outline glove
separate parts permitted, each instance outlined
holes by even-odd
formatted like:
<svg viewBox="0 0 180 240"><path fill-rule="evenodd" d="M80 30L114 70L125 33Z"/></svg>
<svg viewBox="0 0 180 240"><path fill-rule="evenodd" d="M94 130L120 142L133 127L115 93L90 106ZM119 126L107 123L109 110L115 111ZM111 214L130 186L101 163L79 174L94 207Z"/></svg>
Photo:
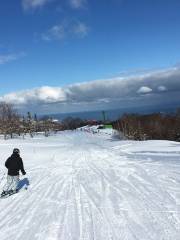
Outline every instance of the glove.
<svg viewBox="0 0 180 240"><path fill-rule="evenodd" d="M24 171L21 173L24 175L26 175L26 172Z"/></svg>

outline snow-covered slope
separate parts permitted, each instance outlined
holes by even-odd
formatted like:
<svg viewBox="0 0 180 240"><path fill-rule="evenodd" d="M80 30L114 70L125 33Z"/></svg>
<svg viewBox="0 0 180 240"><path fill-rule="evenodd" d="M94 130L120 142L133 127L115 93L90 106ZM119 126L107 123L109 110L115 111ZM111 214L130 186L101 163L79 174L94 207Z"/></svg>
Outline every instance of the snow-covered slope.
<svg viewBox="0 0 180 240"><path fill-rule="evenodd" d="M17 194L5 199L0 199L0 240L93 240L171 240L180 240L180 144L166 141L148 141L144 142L118 141L114 139L109 135L93 134L81 131L73 132L63 132L55 136L45 138L39 135L33 139L0 141L0 189L4 186L6 169L4 167L4 162L14 147L20 147L27 175L22 177L24 182L31 182L27 190L22 190Z"/></svg>

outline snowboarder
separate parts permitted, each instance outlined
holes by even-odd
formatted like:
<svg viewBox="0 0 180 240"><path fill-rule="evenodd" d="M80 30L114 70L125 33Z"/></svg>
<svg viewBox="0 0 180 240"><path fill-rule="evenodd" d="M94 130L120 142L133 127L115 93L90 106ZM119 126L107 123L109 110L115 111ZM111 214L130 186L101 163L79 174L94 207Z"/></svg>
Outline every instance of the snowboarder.
<svg viewBox="0 0 180 240"><path fill-rule="evenodd" d="M7 181L7 182L4 187L2 192L1 195L2 196L9 194L10 195L14 193L18 192L19 174L19 170L21 170L22 174L25 175L26 173L24 169L22 158L20 156L20 151L18 148L14 148L13 150L13 154L6 160L5 165L8 170Z"/></svg>

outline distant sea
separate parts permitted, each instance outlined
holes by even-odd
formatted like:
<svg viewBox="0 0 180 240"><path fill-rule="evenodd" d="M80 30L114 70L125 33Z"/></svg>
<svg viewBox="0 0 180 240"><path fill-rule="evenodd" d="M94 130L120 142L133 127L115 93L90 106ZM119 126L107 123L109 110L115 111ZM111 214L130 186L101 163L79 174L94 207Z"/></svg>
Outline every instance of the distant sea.
<svg viewBox="0 0 180 240"><path fill-rule="evenodd" d="M92 111L77 112L65 113L60 113L45 115L43 116L47 116L52 117L59 120L62 120L68 117L79 118L87 120L103 120L103 111L105 112L105 119L111 121L116 120L126 113L137 113L141 114L160 113L158 112L165 113L174 113L178 107L179 106L154 106L152 107L134 108L120 109L112 109L106 110Z"/></svg>

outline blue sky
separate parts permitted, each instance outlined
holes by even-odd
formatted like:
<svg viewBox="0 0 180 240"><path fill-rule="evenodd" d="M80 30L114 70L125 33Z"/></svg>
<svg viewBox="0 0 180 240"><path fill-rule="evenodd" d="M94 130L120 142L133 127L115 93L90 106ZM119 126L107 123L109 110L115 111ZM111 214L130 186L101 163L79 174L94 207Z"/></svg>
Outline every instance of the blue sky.
<svg viewBox="0 0 180 240"><path fill-rule="evenodd" d="M153 79L159 76L159 72L170 72L174 76L180 69L172 68L180 63L180 13L180 1L176 0L105 0L101 1L93 0L20 0L13 1L5 0L0 2L0 27L1 31L0 40L0 80L1 84L0 95L2 100L13 101L17 98L17 102L24 106L45 104L42 108L42 112L48 112L52 107L53 102L55 113L60 108L66 111L87 109L90 105L88 93L89 86L93 86L99 96L96 100L101 102L99 108L120 106L121 99L111 99L109 94L105 94L104 86L108 81L111 86L115 79L120 82L125 74L128 83L132 75L138 79L143 76L144 81L148 80L144 73L153 74ZM73 90L79 88L79 93L84 95L83 101L78 100L70 85L74 85ZM145 82L141 83L134 90L137 95L141 87L154 88ZM165 90L159 92L169 92L163 78L156 88L163 86ZM98 89L93 83L102 78L101 88L98 81ZM90 109L94 109L97 105L91 101ZM176 75L175 82L179 85L179 79ZM149 97L154 91L147 92ZM49 108L46 104L52 104ZM113 88L111 94L113 95Z"/></svg>

